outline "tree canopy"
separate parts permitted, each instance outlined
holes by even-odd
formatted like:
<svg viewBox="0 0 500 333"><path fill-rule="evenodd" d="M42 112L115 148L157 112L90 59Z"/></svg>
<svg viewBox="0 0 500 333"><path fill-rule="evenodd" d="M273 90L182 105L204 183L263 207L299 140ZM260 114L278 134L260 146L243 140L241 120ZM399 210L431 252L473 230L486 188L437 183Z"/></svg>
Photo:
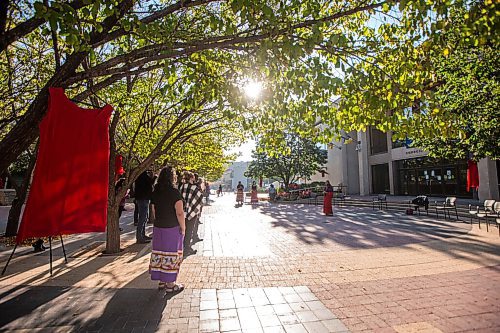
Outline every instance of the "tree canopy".
<svg viewBox="0 0 500 333"><path fill-rule="evenodd" d="M423 64L425 52L421 46L427 43L444 46L438 36L448 29L457 29L472 43L483 44L496 39L498 29L498 5L492 1L384 1L272 0L268 1L230 0L133 1L88 0L54 1L39 2L4 1L1 8L0 43L1 106L0 137L0 171L4 169L37 138L37 126L46 111L48 86L63 86L75 99L92 99L95 94L110 96L104 91L153 71L165 77L169 85L177 87L165 90L179 108L194 107L202 100L217 106L228 117L241 116L242 125L249 131L269 133L262 139L271 142L282 129L283 123L294 124L298 133L327 141L341 129L361 129L373 124L402 133L447 135L446 127L435 121L436 117L413 116L406 120L404 110L437 82ZM241 82L249 78L262 81L266 88L261 101L252 103L240 96ZM447 23L449 12L454 8L466 8L469 15L462 26L454 27ZM195 89L201 75L207 82L220 80L219 84ZM201 98L178 98L177 89L188 90ZM329 130L321 132L315 127L318 117L330 125ZM344 97L339 109L332 107L332 100L340 96ZM182 85L176 85L179 73L183 74ZM437 104L431 100L427 104L433 111Z"/></svg>
<svg viewBox="0 0 500 333"><path fill-rule="evenodd" d="M273 149L267 149L266 144L262 142L257 142L256 149L252 154L253 159L250 163L245 176L253 178L267 178L279 180L287 187L292 183L304 178L306 179L323 169L327 159L327 154L326 150L319 148L312 140L303 138L294 134L285 134L284 138L286 149L283 153L273 154L267 152Z"/></svg>

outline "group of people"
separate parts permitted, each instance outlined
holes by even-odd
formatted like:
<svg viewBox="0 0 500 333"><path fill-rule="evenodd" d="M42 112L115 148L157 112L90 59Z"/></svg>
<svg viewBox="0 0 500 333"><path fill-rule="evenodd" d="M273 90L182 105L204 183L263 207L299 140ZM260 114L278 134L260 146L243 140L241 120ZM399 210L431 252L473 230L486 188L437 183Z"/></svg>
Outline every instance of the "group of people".
<svg viewBox="0 0 500 333"><path fill-rule="evenodd" d="M137 179L134 189L138 215L136 235L138 244L152 240L152 250L149 268L152 280L158 281L158 287L168 293L178 292L184 289L183 285L176 282L181 263L184 257L195 252L192 248L193 244L201 240L198 236L198 227L203 207L203 199L210 190L209 185L194 174L188 171L177 173L173 167L168 166L161 169L156 181L151 172L145 172ZM326 180L323 212L327 215L333 215L332 206L333 188L330 183ZM150 217L153 222L153 234L152 238L145 235L145 226L151 209ZM257 186L253 181L251 189L251 203L258 203ZM244 187L239 181L237 188L237 202L242 204ZM275 199L276 191L272 185L269 192L271 200Z"/></svg>
<svg viewBox="0 0 500 333"><path fill-rule="evenodd" d="M334 188L327 179L325 185L324 192L323 209L323 213L327 216L333 216L333 210L332 201L334 193ZM242 205L244 201L244 188L243 184L239 180L237 187L236 199L237 205ZM251 204L258 203L257 190L257 186L255 180L251 187ZM273 184L270 184L268 192L270 202L275 202L277 198L277 193L276 189Z"/></svg>
<svg viewBox="0 0 500 333"><path fill-rule="evenodd" d="M202 240L198 235L198 228L203 207L203 199L209 200L210 188L209 184L202 179L195 173L184 171L178 174L173 167L168 166L161 169L157 177L150 171L143 172L137 179L132 189L135 200L134 224L136 224L136 242L142 244L152 242L152 250L149 270L152 280L159 281L158 289L164 289L166 293L176 292L183 289L182 285L176 283L177 275L183 258L197 252L191 247L197 242ZM152 237L146 235L146 225L148 221L152 221L153 225Z"/></svg>
<svg viewBox="0 0 500 333"><path fill-rule="evenodd" d="M243 205L244 201L244 185L239 180L236 189L237 190L236 197L236 201L237 205ZM255 181L254 180L251 186L251 195L250 204L254 204L258 203L258 197L257 186Z"/></svg>

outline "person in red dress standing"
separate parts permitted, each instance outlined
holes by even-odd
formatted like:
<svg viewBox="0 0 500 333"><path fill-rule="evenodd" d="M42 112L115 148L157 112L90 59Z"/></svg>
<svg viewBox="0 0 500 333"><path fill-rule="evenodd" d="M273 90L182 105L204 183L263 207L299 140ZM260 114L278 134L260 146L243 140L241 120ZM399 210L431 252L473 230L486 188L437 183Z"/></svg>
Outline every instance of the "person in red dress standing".
<svg viewBox="0 0 500 333"><path fill-rule="evenodd" d="M327 180L325 184L324 195L323 209L323 213L327 216L332 216L333 214L332 204L333 194L333 188L329 181Z"/></svg>

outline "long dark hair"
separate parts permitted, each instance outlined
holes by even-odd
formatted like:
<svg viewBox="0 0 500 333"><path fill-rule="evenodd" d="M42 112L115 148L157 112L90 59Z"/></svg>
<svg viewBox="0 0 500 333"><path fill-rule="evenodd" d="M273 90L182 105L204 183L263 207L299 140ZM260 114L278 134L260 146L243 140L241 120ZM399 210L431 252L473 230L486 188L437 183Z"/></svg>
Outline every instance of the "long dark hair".
<svg viewBox="0 0 500 333"><path fill-rule="evenodd" d="M174 181L176 173L174 168L170 166L165 166L167 167L162 168L159 174L156 185L155 186L155 191L161 191L171 187L174 187Z"/></svg>

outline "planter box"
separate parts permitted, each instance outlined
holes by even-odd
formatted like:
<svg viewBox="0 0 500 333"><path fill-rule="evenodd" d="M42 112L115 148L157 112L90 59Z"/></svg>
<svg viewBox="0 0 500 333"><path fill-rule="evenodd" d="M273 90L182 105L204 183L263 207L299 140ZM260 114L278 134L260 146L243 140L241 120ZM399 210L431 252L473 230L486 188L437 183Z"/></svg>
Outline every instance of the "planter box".
<svg viewBox="0 0 500 333"><path fill-rule="evenodd" d="M3 206L7 206L11 205L16 196L16 193L14 189L1 189L0 192L0 205Z"/></svg>

